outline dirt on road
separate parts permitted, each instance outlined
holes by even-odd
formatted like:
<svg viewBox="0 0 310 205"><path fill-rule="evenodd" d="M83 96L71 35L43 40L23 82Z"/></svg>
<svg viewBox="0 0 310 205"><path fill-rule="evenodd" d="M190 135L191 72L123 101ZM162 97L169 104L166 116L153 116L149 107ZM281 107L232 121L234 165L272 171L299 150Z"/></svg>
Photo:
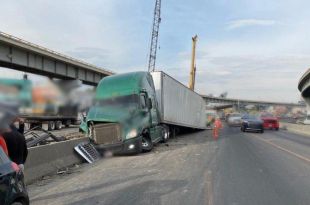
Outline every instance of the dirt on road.
<svg viewBox="0 0 310 205"><path fill-rule="evenodd" d="M60 175L46 178L28 187L31 200L31 204L128 204L208 204L209 200L208 196L211 192L211 188L210 173L207 166L214 155L215 146L210 146L211 139L209 130L182 135L177 137L164 144L159 144L149 153L145 153L134 156L117 156L110 158L105 158L92 165L84 164L79 167L74 167Z"/></svg>

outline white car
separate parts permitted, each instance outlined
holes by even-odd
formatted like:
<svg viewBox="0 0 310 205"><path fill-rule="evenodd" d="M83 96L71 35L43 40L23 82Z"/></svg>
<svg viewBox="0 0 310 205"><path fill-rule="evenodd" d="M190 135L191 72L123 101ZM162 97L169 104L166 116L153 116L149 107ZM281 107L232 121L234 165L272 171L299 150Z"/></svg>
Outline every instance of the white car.
<svg viewBox="0 0 310 205"><path fill-rule="evenodd" d="M242 121L241 117L242 118L241 114L237 113L233 113L231 114L230 114L227 120L228 125L231 126L241 126Z"/></svg>
<svg viewBox="0 0 310 205"><path fill-rule="evenodd" d="M310 125L310 115L307 115L306 119L303 121L303 124L308 125Z"/></svg>

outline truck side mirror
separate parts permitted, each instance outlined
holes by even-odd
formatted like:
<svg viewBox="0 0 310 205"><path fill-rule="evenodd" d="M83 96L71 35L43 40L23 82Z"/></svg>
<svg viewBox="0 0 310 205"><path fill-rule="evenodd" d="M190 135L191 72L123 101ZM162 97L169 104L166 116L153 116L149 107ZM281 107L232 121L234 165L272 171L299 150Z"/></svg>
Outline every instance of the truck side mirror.
<svg viewBox="0 0 310 205"><path fill-rule="evenodd" d="M152 109L152 102L151 98L148 98L147 103L147 105L148 109Z"/></svg>

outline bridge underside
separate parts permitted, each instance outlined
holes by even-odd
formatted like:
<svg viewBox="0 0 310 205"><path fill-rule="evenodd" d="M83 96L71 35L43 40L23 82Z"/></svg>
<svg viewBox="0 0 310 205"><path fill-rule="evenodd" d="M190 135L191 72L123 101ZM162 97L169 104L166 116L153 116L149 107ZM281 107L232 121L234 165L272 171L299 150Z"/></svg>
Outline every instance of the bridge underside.
<svg viewBox="0 0 310 205"><path fill-rule="evenodd" d="M310 98L310 86L308 87L302 92L302 96L305 98Z"/></svg>
<svg viewBox="0 0 310 205"><path fill-rule="evenodd" d="M310 69L307 70L305 74L304 74L300 80L298 86L299 91L300 89L301 94L305 101L307 105L307 112L309 116L310 114Z"/></svg>
<svg viewBox="0 0 310 205"><path fill-rule="evenodd" d="M0 32L0 67L4 67L20 71L25 72L46 76L51 78L70 79L74 79L81 80L85 84L92 85L96 85L103 77L114 74L111 72L106 70L56 52L25 41Z"/></svg>
<svg viewBox="0 0 310 205"><path fill-rule="evenodd" d="M310 114L310 86L302 92L302 95L307 105L307 112L309 116Z"/></svg>
<svg viewBox="0 0 310 205"><path fill-rule="evenodd" d="M0 66L12 69L22 71L45 76L53 78L68 79L80 79L83 83L91 85L96 85L105 75L99 73L74 66L62 61L51 58L43 55L32 53L28 51L21 49L12 47L1 43L0 46Z"/></svg>

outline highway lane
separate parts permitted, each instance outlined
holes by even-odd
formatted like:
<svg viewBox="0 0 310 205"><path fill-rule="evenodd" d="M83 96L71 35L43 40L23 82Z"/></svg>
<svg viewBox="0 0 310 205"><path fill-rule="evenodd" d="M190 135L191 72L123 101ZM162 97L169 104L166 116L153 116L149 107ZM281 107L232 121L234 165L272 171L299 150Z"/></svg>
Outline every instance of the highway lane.
<svg viewBox="0 0 310 205"><path fill-rule="evenodd" d="M212 140L210 131L198 132L190 134L186 134L171 140L166 144L159 144L152 152L135 156L121 156L104 159L93 165L84 165L78 169L74 169L72 174L61 176L56 176L29 186L29 192L32 204L197 204L222 205L231 204L235 205L275 204L288 205L297 204L310 204L310 163L296 156L309 157L309 144L310 138L300 136L283 131L267 131L263 134L253 133L243 133L237 128L226 128L221 133L221 138L217 141Z"/></svg>
<svg viewBox="0 0 310 205"><path fill-rule="evenodd" d="M215 165L212 173L216 173L214 178L215 200L215 204L289 204L310 204L310 197L309 193L310 187L310 163L297 157L298 156L307 157L301 150L309 149L308 143L310 139L287 132L267 131L263 134L253 133L240 133L238 128L228 128L224 134L224 139L220 144ZM305 141L305 145L296 142L296 140L287 140L292 135Z"/></svg>

